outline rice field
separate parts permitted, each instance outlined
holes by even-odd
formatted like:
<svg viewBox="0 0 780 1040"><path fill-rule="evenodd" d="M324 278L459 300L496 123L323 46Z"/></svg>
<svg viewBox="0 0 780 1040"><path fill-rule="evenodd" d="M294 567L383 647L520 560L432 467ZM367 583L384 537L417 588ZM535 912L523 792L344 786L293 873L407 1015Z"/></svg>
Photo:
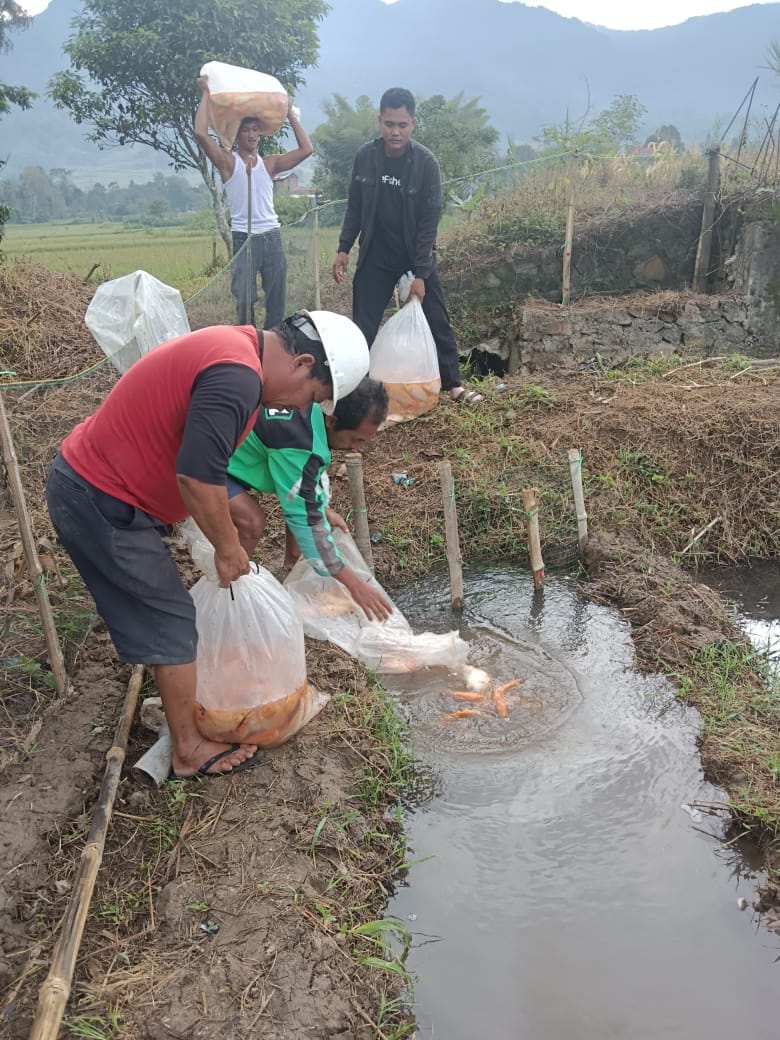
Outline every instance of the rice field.
<svg viewBox="0 0 780 1040"><path fill-rule="evenodd" d="M180 290L185 297L203 286L210 279L207 271L213 263L215 254L218 262L226 262L225 246L218 235L210 231L180 227L162 228L131 228L114 223L78 224L50 223L6 226L2 249L9 258L21 258L84 279L91 273L91 282L104 281L142 269Z"/></svg>

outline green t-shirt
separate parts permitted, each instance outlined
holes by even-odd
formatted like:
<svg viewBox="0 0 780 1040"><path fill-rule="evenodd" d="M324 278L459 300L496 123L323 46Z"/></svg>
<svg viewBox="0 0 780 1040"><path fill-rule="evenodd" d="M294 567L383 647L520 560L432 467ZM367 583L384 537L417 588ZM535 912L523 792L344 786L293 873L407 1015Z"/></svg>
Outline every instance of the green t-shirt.
<svg viewBox="0 0 780 1040"><path fill-rule="evenodd" d="M325 511L328 503L327 478L326 471L331 459L323 413L316 403L304 410L261 408L253 430L233 454L228 465L228 473L245 486L263 493L272 493L278 496L286 522L306 558L319 573L335 575L342 570L344 563L335 545Z"/></svg>

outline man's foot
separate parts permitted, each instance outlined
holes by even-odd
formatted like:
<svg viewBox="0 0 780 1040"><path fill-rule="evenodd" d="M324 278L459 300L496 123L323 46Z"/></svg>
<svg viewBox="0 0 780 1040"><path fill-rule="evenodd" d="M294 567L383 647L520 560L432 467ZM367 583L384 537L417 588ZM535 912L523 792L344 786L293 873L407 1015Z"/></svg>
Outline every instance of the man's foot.
<svg viewBox="0 0 780 1040"><path fill-rule="evenodd" d="M469 389L462 385L457 387L452 388L450 392L450 398L455 402L466 404L477 404L484 400L483 396L476 391Z"/></svg>
<svg viewBox="0 0 780 1040"><path fill-rule="evenodd" d="M204 738L187 758L174 755L169 778L178 780L191 779L196 776L218 776L241 771L248 768L259 760L258 749L255 745L225 744L209 740Z"/></svg>

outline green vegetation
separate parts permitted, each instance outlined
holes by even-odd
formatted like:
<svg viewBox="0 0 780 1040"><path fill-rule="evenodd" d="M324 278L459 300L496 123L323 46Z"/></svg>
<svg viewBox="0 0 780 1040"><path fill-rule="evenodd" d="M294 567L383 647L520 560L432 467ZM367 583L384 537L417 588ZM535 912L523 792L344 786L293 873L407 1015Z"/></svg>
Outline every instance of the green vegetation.
<svg viewBox="0 0 780 1040"><path fill-rule="evenodd" d="M433 151L439 160L444 180L451 180L474 174L496 166L495 147L499 134L489 123L489 115L476 98L464 101L462 93L448 99L438 94L428 98L416 97L416 124L413 138ZM314 179L320 193L330 199L344 199L347 194L353 159L360 146L378 135L377 119L379 99L362 95L358 97L353 107L343 95L335 94L324 105L326 119L312 134L317 156L317 166Z"/></svg>
<svg viewBox="0 0 780 1040"><path fill-rule="evenodd" d="M751 834L763 848L780 852L780 674L772 671L767 657L751 648L748 643L724 640L708 645L693 654L691 667L686 673L675 675L681 697L698 708L703 720L706 762L715 778L729 788L731 796L729 807L740 831Z"/></svg>
<svg viewBox="0 0 780 1040"><path fill-rule="evenodd" d="M213 262L216 245L215 233L196 228L189 230L183 227L135 229L113 223L82 225L56 224L8 225L4 246L7 256L23 258L84 279L93 270L93 280L104 281L142 268L166 283L177 287L186 298L207 282L206 272ZM224 259L220 243L217 255Z"/></svg>
<svg viewBox="0 0 780 1040"><path fill-rule="evenodd" d="M273 74L292 92L302 82L304 70L316 61L318 50L317 24L329 10L323 0L285 0L284 6L270 0L239 4L233 0L187 0L187 4L161 4L155 0L85 0L82 11L72 21L73 34L64 47L72 67L52 77L50 94L57 106L67 110L76 123L88 126L88 139L101 144L142 144L168 156L176 170L191 168L199 172L212 198L218 227L227 249L230 245L220 185L215 179L215 171L194 141L193 122L199 95L195 80L202 63L216 59ZM275 147L269 138L266 147Z"/></svg>

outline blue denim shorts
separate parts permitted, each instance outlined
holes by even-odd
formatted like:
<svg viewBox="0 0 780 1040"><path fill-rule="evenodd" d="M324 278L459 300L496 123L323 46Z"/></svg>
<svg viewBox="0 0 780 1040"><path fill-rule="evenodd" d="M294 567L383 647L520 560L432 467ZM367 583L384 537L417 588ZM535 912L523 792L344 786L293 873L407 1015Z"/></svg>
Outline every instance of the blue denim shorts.
<svg viewBox="0 0 780 1040"><path fill-rule="evenodd" d="M59 453L50 467L46 485L46 495L49 511L60 541L69 554L95 601L98 612L107 625L120 659L131 664L186 664L195 661L197 646L194 603L183 583L163 539L169 529L166 525L135 507L101 491L81 477Z"/></svg>

